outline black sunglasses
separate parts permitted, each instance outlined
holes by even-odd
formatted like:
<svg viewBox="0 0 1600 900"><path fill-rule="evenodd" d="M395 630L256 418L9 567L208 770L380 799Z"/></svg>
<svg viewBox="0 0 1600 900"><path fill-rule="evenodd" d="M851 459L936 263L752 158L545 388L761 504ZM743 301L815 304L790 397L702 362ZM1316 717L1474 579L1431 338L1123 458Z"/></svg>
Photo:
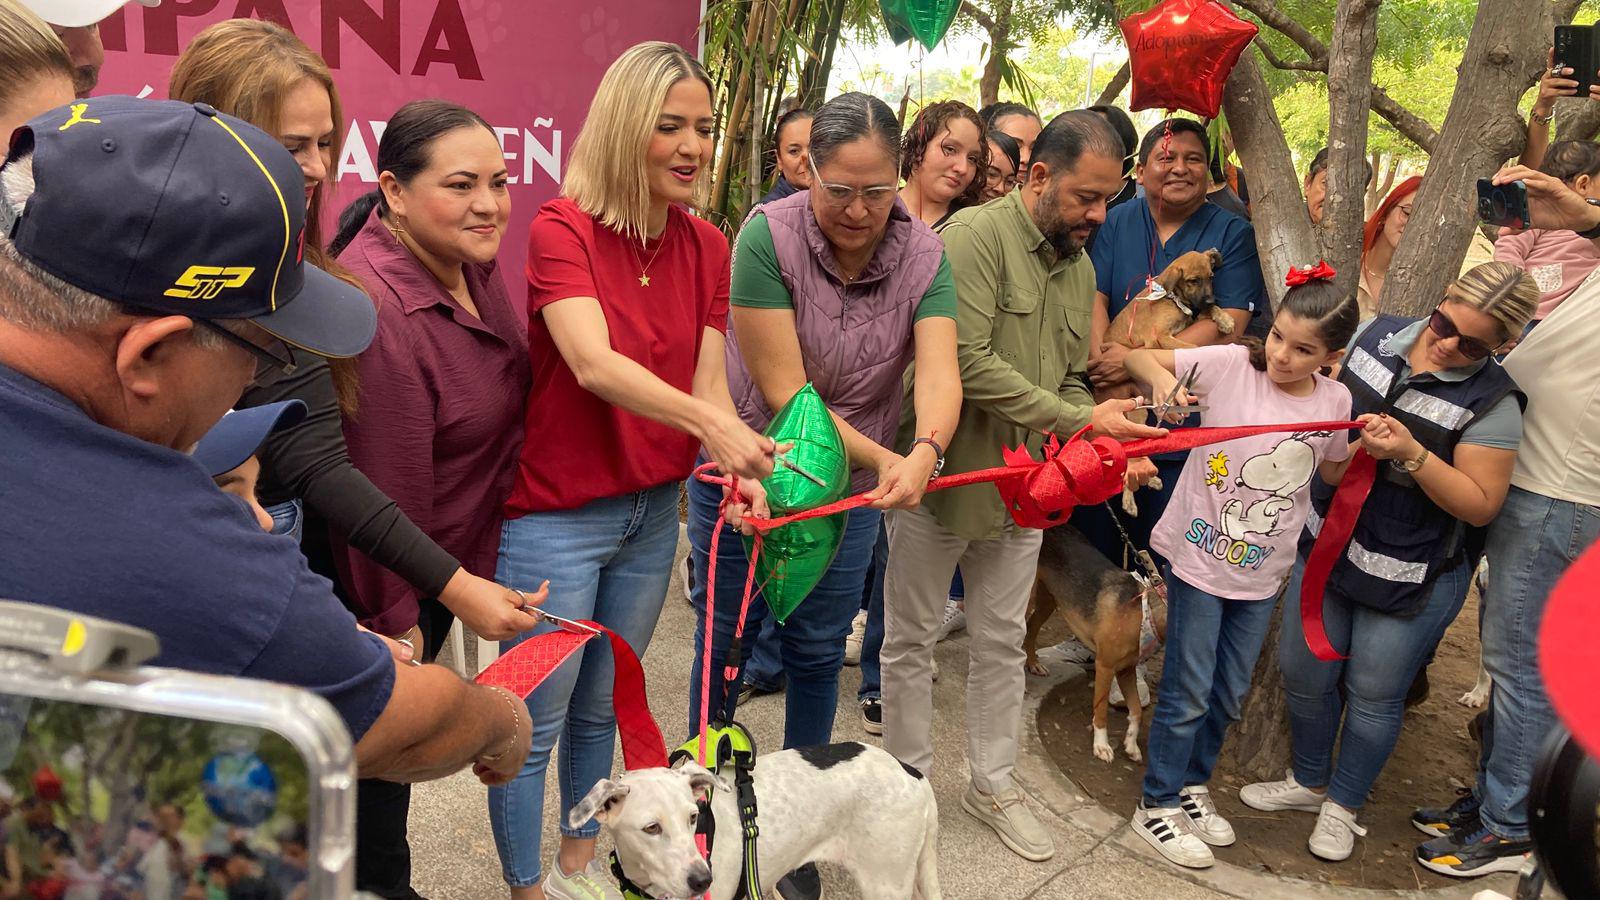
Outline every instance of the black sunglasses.
<svg viewBox="0 0 1600 900"><path fill-rule="evenodd" d="M287 344L274 337L273 343L282 350L283 356L279 356L271 350L261 346L217 323L205 318L191 318L195 323L232 343L249 351L256 359L256 367L252 382L253 387L267 387L297 370L293 355Z"/></svg>
<svg viewBox="0 0 1600 900"><path fill-rule="evenodd" d="M1506 342L1491 346L1473 337L1463 335L1453 321L1442 311L1442 307L1436 307L1429 317L1428 326L1439 339L1457 338L1457 351L1467 359L1476 361L1488 357Z"/></svg>

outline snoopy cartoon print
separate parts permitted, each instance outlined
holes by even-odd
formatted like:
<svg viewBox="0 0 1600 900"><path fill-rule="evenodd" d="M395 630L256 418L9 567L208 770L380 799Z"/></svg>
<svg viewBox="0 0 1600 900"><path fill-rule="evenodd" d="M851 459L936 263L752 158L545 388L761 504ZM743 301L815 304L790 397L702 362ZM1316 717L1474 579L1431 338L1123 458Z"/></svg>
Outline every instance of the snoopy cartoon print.
<svg viewBox="0 0 1600 900"><path fill-rule="evenodd" d="M1267 495L1246 505L1239 499L1230 499L1221 509L1221 526L1224 533L1233 540L1245 540L1248 533L1271 537L1282 533L1277 523L1281 514L1294 506L1294 494L1309 482L1316 465L1315 453L1311 445L1297 435L1279 443L1270 451L1247 459L1239 468L1236 483L1239 487L1252 489Z"/></svg>

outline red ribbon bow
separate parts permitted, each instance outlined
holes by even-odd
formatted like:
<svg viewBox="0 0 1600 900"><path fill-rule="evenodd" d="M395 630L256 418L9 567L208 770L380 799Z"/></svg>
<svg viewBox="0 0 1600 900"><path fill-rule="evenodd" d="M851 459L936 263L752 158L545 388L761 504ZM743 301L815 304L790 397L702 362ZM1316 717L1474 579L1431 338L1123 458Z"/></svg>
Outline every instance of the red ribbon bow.
<svg viewBox="0 0 1600 900"><path fill-rule="evenodd" d="M1335 276L1335 270L1324 260L1320 260L1315 266L1291 267L1285 278L1285 285L1291 287L1301 286L1315 280L1332 280Z"/></svg>

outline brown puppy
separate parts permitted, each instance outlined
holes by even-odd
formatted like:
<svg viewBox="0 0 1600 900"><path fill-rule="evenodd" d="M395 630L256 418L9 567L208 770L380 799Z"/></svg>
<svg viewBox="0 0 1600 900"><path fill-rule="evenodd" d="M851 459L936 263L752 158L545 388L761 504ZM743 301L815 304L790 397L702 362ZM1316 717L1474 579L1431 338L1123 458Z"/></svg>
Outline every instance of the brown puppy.
<svg viewBox="0 0 1600 900"><path fill-rule="evenodd" d="M1233 320L1214 302L1213 277L1223 258L1217 249L1202 252L1189 251L1176 258L1155 280L1162 290L1159 297L1151 297L1152 290L1148 287L1130 302L1110 323L1104 342L1120 344L1131 349L1147 348L1176 349L1194 346L1174 336L1203 316L1213 321L1224 335L1232 335L1234 328Z"/></svg>
<svg viewBox="0 0 1600 900"><path fill-rule="evenodd" d="M1111 761L1114 755L1106 732L1112 680L1115 676L1128 700L1129 725L1122 748L1135 762L1143 759L1137 742L1142 714L1135 682L1135 669L1141 653L1142 585L1129 574L1111 563L1071 525L1062 525L1045 530L1028 617L1024 645L1027 669L1036 675L1049 673L1036 657L1039 630L1052 614L1059 613L1075 634L1096 653L1093 704L1093 754L1102 761ZM1157 637L1164 640L1166 614L1165 603L1152 601L1152 611Z"/></svg>

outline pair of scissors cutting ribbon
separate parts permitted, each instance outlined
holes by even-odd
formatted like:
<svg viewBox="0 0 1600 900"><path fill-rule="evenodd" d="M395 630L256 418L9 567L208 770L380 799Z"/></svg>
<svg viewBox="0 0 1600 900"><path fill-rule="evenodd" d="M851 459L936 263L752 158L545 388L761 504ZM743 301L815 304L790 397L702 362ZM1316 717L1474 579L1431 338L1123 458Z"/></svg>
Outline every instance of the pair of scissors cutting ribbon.
<svg viewBox="0 0 1600 900"><path fill-rule="evenodd" d="M1156 421L1161 422L1176 403L1178 396L1192 388L1198 376L1198 365L1191 365L1185 373L1174 385L1164 398L1150 405L1155 414ZM1185 409L1190 412L1200 412L1203 408L1186 406Z"/></svg>

